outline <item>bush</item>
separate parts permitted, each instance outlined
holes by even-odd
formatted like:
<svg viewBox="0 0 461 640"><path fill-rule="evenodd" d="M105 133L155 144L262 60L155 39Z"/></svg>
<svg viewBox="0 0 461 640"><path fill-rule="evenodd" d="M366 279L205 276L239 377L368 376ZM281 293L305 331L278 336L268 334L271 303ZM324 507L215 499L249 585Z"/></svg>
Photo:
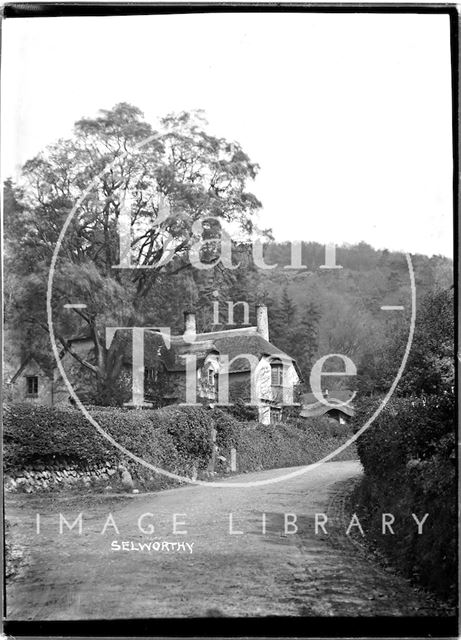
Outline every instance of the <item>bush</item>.
<svg viewBox="0 0 461 640"><path fill-rule="evenodd" d="M403 572L444 596L456 591L456 468L454 421L454 398L450 394L441 397L413 398L396 398L389 403L373 424L358 440L357 448L366 475L355 496L365 521L374 533L374 541ZM381 520L383 511L395 515L395 535L381 535ZM420 518L428 512L422 535L418 535L412 512ZM362 407L358 419L371 415L372 408L369 404Z"/></svg>
<svg viewBox="0 0 461 640"><path fill-rule="evenodd" d="M74 460L83 460L89 464L97 463L114 458L114 449L95 429L77 409L57 409L44 406L24 404L25 405L12 405L4 408L3 424L4 432L4 466L6 471L39 462L48 462L54 458L61 457Z"/></svg>
<svg viewBox="0 0 461 640"><path fill-rule="evenodd" d="M231 447L236 448L238 471L245 471L296 466L318 461L345 441L346 436L335 437L326 431L323 423L307 425L305 421L289 424L263 425L254 421L242 423L221 409L208 409L175 405L156 410L133 410L111 407L91 408L90 413L102 428L119 444L138 457L162 469L188 477L207 468L213 453L212 429L216 429L216 444L221 454L229 460ZM59 459L83 466L101 464L108 461L116 464L123 462L142 487L158 488L172 484L145 467L132 461L105 439L79 410L71 408L52 408L27 404L10 406L5 409L4 422L4 460L6 472ZM356 458L353 446L336 459Z"/></svg>
<svg viewBox="0 0 461 640"><path fill-rule="evenodd" d="M214 425L211 414L202 408L190 407L172 407L154 411L147 410L137 411L114 408L92 410L91 414L103 429L130 452L153 464L179 474L189 472L194 465L197 469L204 468L210 459L212 449L211 429ZM38 463L45 463L58 457L83 465L123 460L123 454L109 443L83 415L78 409L52 408L36 405L13 405L5 409L4 420L4 463L6 471Z"/></svg>
<svg viewBox="0 0 461 640"><path fill-rule="evenodd" d="M264 425L257 423L249 423L242 429L237 450L238 470L243 471L251 471L263 468L277 468L304 465L316 462L335 450L346 441L348 437L331 437L319 428L310 428L303 422L296 424L279 423L270 425ZM357 458L353 444L337 456L333 460L348 460Z"/></svg>
<svg viewBox="0 0 461 640"><path fill-rule="evenodd" d="M224 407L221 409L240 422L246 422L257 421L258 417L258 408L247 404L242 398L237 398L232 404L227 407Z"/></svg>
<svg viewBox="0 0 461 640"><path fill-rule="evenodd" d="M216 444L220 450L229 453L231 448L237 448L240 439L241 433L245 426L241 424L238 420L229 413L218 408L211 409L211 414L216 430Z"/></svg>
<svg viewBox="0 0 461 640"><path fill-rule="evenodd" d="M372 425L358 440L358 450L365 472L368 476L380 475L388 469L395 469L405 465L410 460L426 460L438 453L441 439L448 434L454 434L454 398L448 395L443 397L412 398L396 398L391 400ZM358 425L362 425L371 413L372 408L369 401L361 407L356 420Z"/></svg>

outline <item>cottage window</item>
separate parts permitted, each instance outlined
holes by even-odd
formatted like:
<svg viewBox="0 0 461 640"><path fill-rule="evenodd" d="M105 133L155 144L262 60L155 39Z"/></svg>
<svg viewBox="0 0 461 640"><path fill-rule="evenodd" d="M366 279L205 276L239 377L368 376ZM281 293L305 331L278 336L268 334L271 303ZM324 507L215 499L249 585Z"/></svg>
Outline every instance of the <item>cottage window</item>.
<svg viewBox="0 0 461 640"><path fill-rule="evenodd" d="M213 368L209 368L207 371L207 381L210 386L216 387L217 385L217 377L215 372Z"/></svg>
<svg viewBox="0 0 461 640"><path fill-rule="evenodd" d="M283 384L283 365L280 363L275 363L271 365L271 385L274 386L282 386Z"/></svg>
<svg viewBox="0 0 461 640"><path fill-rule="evenodd" d="M212 388L214 392L217 392L218 388L218 376L214 369L211 367L207 369L207 385L211 388Z"/></svg>
<svg viewBox="0 0 461 640"><path fill-rule="evenodd" d="M273 424L281 421L282 417L282 413L281 410L273 407L271 407L270 410L270 420L271 424Z"/></svg>
<svg viewBox="0 0 461 640"><path fill-rule="evenodd" d="M151 380L156 380L156 370L153 368L145 368L144 371L144 377L146 381Z"/></svg>
<svg viewBox="0 0 461 640"><path fill-rule="evenodd" d="M34 396L38 394L38 377L36 376L27 376L26 378L27 392L28 395Z"/></svg>

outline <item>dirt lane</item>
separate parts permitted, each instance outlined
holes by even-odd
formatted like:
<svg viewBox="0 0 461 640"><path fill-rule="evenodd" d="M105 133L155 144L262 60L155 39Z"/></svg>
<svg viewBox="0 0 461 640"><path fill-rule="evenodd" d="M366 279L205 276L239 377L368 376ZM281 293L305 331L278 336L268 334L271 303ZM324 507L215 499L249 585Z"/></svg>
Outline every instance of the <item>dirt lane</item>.
<svg viewBox="0 0 461 640"><path fill-rule="evenodd" d="M383 570L359 553L351 540L336 532L343 527L335 496L339 483L360 475L360 463L348 461L328 463L305 475L280 483L260 487L232 488L185 487L148 495L119 499L100 497L82 499L61 497L47 508L45 500L24 496L8 499L6 516L11 519L13 536L27 542L28 563L22 575L12 582L7 591L8 618L46 620L146 617L222 616L395 615L437 614L405 580ZM82 534L75 525L71 532L63 524L63 534L59 533L59 511L72 524L82 511ZM314 513L327 513L331 521L325 525L328 534L314 530ZM265 479L280 471L246 474L236 480ZM141 523L145 528L153 524L155 529L152 535L138 531L138 518L147 512ZM40 533L35 532L37 507L40 513ZM139 551L139 543L152 546L150 551ZM164 542L185 543L165 546ZM174 514L178 514L174 534ZM114 520L107 522L110 512Z"/></svg>

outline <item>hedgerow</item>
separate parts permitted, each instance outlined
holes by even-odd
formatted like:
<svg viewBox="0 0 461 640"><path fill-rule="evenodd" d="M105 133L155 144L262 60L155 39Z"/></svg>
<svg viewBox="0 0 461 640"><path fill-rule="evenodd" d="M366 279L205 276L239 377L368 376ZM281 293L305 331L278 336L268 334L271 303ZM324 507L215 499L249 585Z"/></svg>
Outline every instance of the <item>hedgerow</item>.
<svg viewBox="0 0 461 640"><path fill-rule="evenodd" d="M113 459L114 455L113 449L77 409L57 409L44 406L27 404L15 405L4 407L3 422L4 454L4 470L17 469L38 462L47 462L53 459L62 457L72 460L84 460L91 464Z"/></svg>
<svg viewBox="0 0 461 640"><path fill-rule="evenodd" d="M214 425L211 415L203 409L192 407L173 407L154 411L138 411L109 408L90 411L91 415L105 431L130 452L153 464L177 473L184 473L193 464L199 469L205 467L211 456L211 429ZM118 461L124 458L123 454L109 443L78 410L25 404L6 407L4 415L4 463L6 471L39 462L46 463L56 457L83 464L97 464L107 461Z"/></svg>
<svg viewBox="0 0 461 640"><path fill-rule="evenodd" d="M354 497L368 528L373 532L373 540L403 572L444 596L454 595L456 588L456 476L454 398L448 394L444 396L420 398L396 398L390 402L367 431L358 439L357 449L366 474ZM394 535L381 535L382 513L392 513L395 518ZM364 403L357 417L360 425L375 407ZM420 519L427 513L428 517L424 525L422 534L418 535L412 512Z"/></svg>
<svg viewBox="0 0 461 640"><path fill-rule="evenodd" d="M239 422L226 411L176 405L155 410L132 410L106 407L90 409L90 414L116 442L138 457L155 466L180 475L189 475L207 470L213 451L212 430L216 430L216 444L220 453L229 461L231 448L236 448L238 472L307 464L318 460L337 448L347 438L345 434L334 438L323 424L301 422L290 424L263 425L256 422ZM104 438L79 410L71 408L51 408L43 406L26 404L7 406L4 415L4 464L6 472L38 464L45 464L56 459L83 466L109 462L126 465L142 486L152 488L165 486L154 472L133 462ZM355 458L355 450L346 450L338 459ZM219 467L220 472L228 468L227 464Z"/></svg>
<svg viewBox="0 0 461 640"><path fill-rule="evenodd" d="M342 444L347 441L348 435L344 434L338 437L331 436L318 421L312 421L310 425L303 421L299 421L290 424L280 423L265 425L255 422L246 424L244 429L241 433L237 447L237 455L240 471L251 471L266 468L279 468L309 464L318 461L335 450ZM348 460L357 458L355 447L350 446L337 456L333 460Z"/></svg>

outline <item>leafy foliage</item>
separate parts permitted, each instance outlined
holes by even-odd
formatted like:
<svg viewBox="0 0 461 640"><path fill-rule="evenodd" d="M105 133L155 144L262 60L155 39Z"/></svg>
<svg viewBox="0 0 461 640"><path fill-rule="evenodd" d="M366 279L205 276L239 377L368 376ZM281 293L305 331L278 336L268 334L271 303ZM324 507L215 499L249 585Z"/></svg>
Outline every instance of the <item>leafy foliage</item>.
<svg viewBox="0 0 461 640"><path fill-rule="evenodd" d="M375 542L401 570L444 596L452 597L456 589L457 574L456 567L456 457L454 396L448 393L441 396L395 398L386 406L370 429L358 439L357 448L366 475L354 497L367 527L373 532ZM395 535L381 535L381 513L391 513L396 517ZM420 519L428 512L422 535L418 535L412 517L413 512ZM373 402L373 407L364 405L357 419L359 425L375 406Z"/></svg>
<svg viewBox="0 0 461 640"><path fill-rule="evenodd" d="M419 301L416 318L415 330L407 363L397 389L397 394L402 396L413 395L441 395L452 392L454 387L454 309L452 288L436 289L427 292ZM366 352L362 357L358 372L359 391L364 395L387 391L394 379L403 357L408 338L409 318L404 322L400 321L397 325L391 324L385 332L385 341L375 349Z"/></svg>
<svg viewBox="0 0 461 640"><path fill-rule="evenodd" d="M175 408L152 411L136 411L112 408L91 410L91 415L115 440L129 451L151 463L177 473L189 472L193 461L198 468L204 468L208 462L211 454L211 429L214 424L210 413L195 407ZM120 459L123 455L101 436L78 410L52 408L36 405L13 405L6 408L4 422L5 468L19 468L38 460L44 461L59 457L79 463L92 464Z"/></svg>
<svg viewBox="0 0 461 640"><path fill-rule="evenodd" d="M435 288L422 297L419 306L413 341L407 364L394 396L367 431L358 439L357 449L366 474L355 496L363 516L374 531L375 542L401 570L446 597L453 597L456 587L456 501L457 487L456 478L454 372L454 322L453 289ZM408 327L396 326L388 338L386 354L366 354L359 377L360 391L371 392L388 387L402 357L407 339ZM416 527L400 527L392 537L381 534L381 513L392 513L398 521L410 522L411 514L415 513L421 519L427 512L428 518L422 535L418 535ZM371 398L367 401L362 394L356 421L359 428L377 407L377 403Z"/></svg>
<svg viewBox="0 0 461 640"><path fill-rule="evenodd" d="M166 299L165 278L189 269L188 252L192 244L201 237L193 223L213 217L215 222L202 223L210 241L203 248L204 259L213 260L217 249L211 240L218 234L219 221L232 223L248 234L252 229L252 214L261 206L256 197L247 190L247 183L255 178L258 168L237 143L209 135L201 112L170 114L162 119L160 131L154 131L136 107L122 102L110 110L101 110L95 118L83 118L75 124L73 138L60 140L24 165L20 188L9 181L5 185L6 272L15 273L7 278L7 320L18 344L26 345L28 351L46 349L36 336L47 332L46 289L50 264L61 230L73 207L77 207L62 240L54 275L52 302L55 334L62 348L78 359L67 338L82 331L93 339L95 356L92 361L80 359L80 364L93 372L99 393L105 401L120 371L121 362L109 357L105 341L105 326L140 326L161 319L162 302ZM128 254L133 268L118 268L125 256L120 254L119 222L126 207L132 220ZM84 303L87 308L71 312L63 309L64 303Z"/></svg>
<svg viewBox="0 0 461 640"><path fill-rule="evenodd" d="M404 467L411 461L423 462L431 459L438 454L442 442L442 449L447 455L447 462L454 453L454 397L450 394L442 397L433 396L425 398L393 398L384 409L370 428L359 438L357 447L366 475L373 477L382 476L400 467ZM370 411L370 403L364 403L354 420L360 425L364 423L365 417ZM451 451L446 449L447 439L453 439Z"/></svg>
<svg viewBox="0 0 461 640"><path fill-rule="evenodd" d="M310 464L319 460L335 450L347 440L348 436L344 434L335 437L329 434L325 427L324 420L312 420L308 429L303 422L296 424L282 423L263 425L255 422L246 424L239 437L237 451L239 470L244 471L251 471L268 468L278 468ZM350 446L338 455L334 460L345 460L356 459L355 446Z"/></svg>
<svg viewBox="0 0 461 640"><path fill-rule="evenodd" d="M190 476L194 471L206 470L213 452L212 430L216 430L216 443L221 454L229 459L231 447L236 447L239 472L304 464L318 460L338 447L347 437L346 433L333 435L326 430L323 420L315 421L307 430L304 423L263 426L256 422L239 422L228 413L219 409L207 410L197 407L174 407L138 411L116 408L94 408L89 412L114 439L132 453L156 466L178 474ZM6 407L4 426L4 454L5 470L20 469L28 465L43 464L58 458L81 465L123 461L142 484L154 474L133 463L101 436L79 411L72 409L61 409L30 405L14 405ZM340 459L355 458L355 450L344 451Z"/></svg>
<svg viewBox="0 0 461 640"><path fill-rule="evenodd" d="M441 395L454 392L454 319L453 288L432 291L423 298L408 362L400 386L400 394L433 395Z"/></svg>
<svg viewBox="0 0 461 640"><path fill-rule="evenodd" d="M409 302L410 290L406 260L402 254L373 248L365 243L336 247L336 262L342 269L320 269L325 261L325 246L315 242L301 242L301 269L290 270L292 245L271 241L270 230L256 230L252 220L261 203L247 188L259 171L238 143L210 135L202 112L167 114L156 132L137 107L123 103L76 122L72 138L58 141L24 165L19 185L7 180L4 185L5 271L5 323L8 334L7 357L21 362L26 355L49 359L50 351L45 303L50 260L65 219L88 188L64 236L55 271L52 302L55 333L60 347L95 377L91 402L112 405L116 403L122 360L106 348L105 329L109 326L167 326L175 333L181 332L184 308L196 308L199 331L242 325L246 320L242 305L238 305L231 325L227 305L240 301L250 304L249 324L254 324L254 303L265 301L268 306L271 341L295 358L307 384L313 362L321 356L336 352L349 356L358 367L357 387L361 395L377 395L388 389L400 365L408 329L408 317L391 318L381 311L381 305ZM438 337L453 333L451 303L445 292L452 282L452 262L445 257L413 255L418 300L417 331L410 359L399 389L400 393L438 393L439 388L449 389L453 371L449 341L444 348ZM208 270L191 269L189 251L200 235L193 224L201 219L205 238L201 259L213 264L219 250L220 223L228 223L233 230L232 262L240 267L226 270L221 263ZM118 226L123 209L128 208L131 216L130 261L149 269L117 269L121 260ZM68 339L77 334L89 335L95 346L89 358L80 357ZM249 237L263 240L262 253L267 269L256 268ZM354 379L328 378L328 388L354 385ZM77 301L87 308L69 312L62 306ZM328 361L329 370L335 373L342 362ZM218 320L214 313L213 303L219 303Z"/></svg>

